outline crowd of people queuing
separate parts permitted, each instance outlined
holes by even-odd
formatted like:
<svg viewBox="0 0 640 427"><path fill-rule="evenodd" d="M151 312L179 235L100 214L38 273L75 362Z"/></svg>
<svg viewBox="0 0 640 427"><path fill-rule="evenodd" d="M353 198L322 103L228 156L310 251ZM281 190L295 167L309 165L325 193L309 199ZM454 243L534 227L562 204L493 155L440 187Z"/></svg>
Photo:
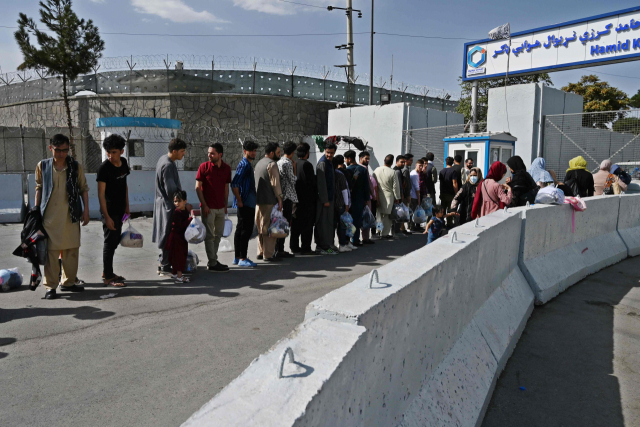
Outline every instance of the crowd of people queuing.
<svg viewBox="0 0 640 427"><path fill-rule="evenodd" d="M537 157L528 170L520 156L511 157L506 164L494 161L485 176L469 157L463 164L460 156L446 158L444 170L437 172L433 152L418 160L411 154L385 156L382 165L370 171L370 152L350 150L336 156L337 144L328 141L316 165L309 161L311 147L306 143L268 143L264 148L264 156L256 162L258 144L247 140L243 144L243 157L232 180L231 167L223 161L224 147L217 142L208 148L208 161L201 164L197 172L195 189L206 234L204 241L209 272L228 272L230 268L219 261L218 252L228 212L229 189L233 192L237 221L234 238L235 254L232 264L253 269L258 265L248 257L249 240L257 234L258 244L256 259L271 263L301 255L336 255L374 244L374 234L380 239L401 239L414 232L428 234L427 243L431 243L452 228L506 207L523 206L534 201L536 193L542 188L553 186L568 196L586 197L604 194L618 194L626 190L631 177L609 160L602 161L599 172L592 174L586 170L587 162L580 156L571 160L564 181L558 183L556 172L545 169L545 160ZM50 142L51 157L37 164L35 207L29 214L29 223L40 232L24 239L26 253L34 237L48 239L44 278L35 262L29 289L34 290L43 278L46 299L56 298L56 289L79 293L85 289L77 276L81 224L89 224L88 187L82 166L69 155L69 139L63 135L55 135ZM188 144L177 138L170 141L167 154L158 159L156 170L152 240L160 250L158 274L172 276L178 284L190 281L184 274L188 248L185 231L195 213L181 184L176 162L184 157ZM123 155L126 140L113 133L102 141L107 158L100 166L96 176L104 236L103 253L103 279L105 286L124 287L126 279L113 271L113 259L129 209L127 176L131 173ZM427 198L433 206L426 223L393 220L393 207L403 203L415 211ZM290 225L289 247L287 251L285 238L272 236L269 230L272 212L277 208ZM350 213L354 229L349 235L340 220L344 213ZM363 214L369 211L377 218L376 227L363 226ZM436 183L440 185L440 203L436 204Z"/></svg>

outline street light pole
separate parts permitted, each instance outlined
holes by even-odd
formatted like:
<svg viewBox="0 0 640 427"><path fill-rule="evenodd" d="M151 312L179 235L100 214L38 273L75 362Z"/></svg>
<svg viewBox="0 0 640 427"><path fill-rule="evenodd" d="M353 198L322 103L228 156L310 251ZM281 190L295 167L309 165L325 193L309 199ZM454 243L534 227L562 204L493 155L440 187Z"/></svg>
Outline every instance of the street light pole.
<svg viewBox="0 0 640 427"><path fill-rule="evenodd" d="M374 44L374 0L371 0L371 26L370 61L370 73L369 96L369 105L374 105L373 96L373 86L374 70L373 72Z"/></svg>
<svg viewBox="0 0 640 427"><path fill-rule="evenodd" d="M347 38L348 36L347 45L347 53L348 75L348 80L351 84L354 80L354 66L353 51L354 47L353 42L353 16L352 0L347 0Z"/></svg>

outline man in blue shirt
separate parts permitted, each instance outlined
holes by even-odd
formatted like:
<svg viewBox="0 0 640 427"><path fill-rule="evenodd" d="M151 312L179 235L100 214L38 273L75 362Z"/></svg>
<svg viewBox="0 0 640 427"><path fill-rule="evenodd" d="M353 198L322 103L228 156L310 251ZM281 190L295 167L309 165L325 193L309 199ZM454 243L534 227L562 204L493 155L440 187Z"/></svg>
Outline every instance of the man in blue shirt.
<svg viewBox="0 0 640 427"><path fill-rule="evenodd" d="M259 145L252 141L245 141L243 144L243 158L236 168L236 173L231 183L231 188L234 195L234 206L237 210L237 215L238 219L234 238L235 254L234 264L244 267L254 267L258 266L247 257L248 247L249 241L254 229L256 198L256 194L254 172L250 162L256 159L256 151Z"/></svg>

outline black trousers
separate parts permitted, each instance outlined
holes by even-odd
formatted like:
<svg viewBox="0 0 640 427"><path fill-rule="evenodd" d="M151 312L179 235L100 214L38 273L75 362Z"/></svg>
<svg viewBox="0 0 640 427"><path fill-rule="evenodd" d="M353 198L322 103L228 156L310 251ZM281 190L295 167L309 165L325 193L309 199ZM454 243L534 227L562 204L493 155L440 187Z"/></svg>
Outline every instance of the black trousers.
<svg viewBox="0 0 640 427"><path fill-rule="evenodd" d="M290 249L293 251L301 251L306 252L311 251L311 245L313 238L313 234L315 218L315 212L307 206L303 207L297 203L295 216L292 220L290 240Z"/></svg>
<svg viewBox="0 0 640 427"><path fill-rule="evenodd" d="M243 259L247 258L248 248L249 241L254 230L255 216L255 207L248 207L244 206L237 209L237 224L234 238L235 254L235 258L239 259Z"/></svg>
<svg viewBox="0 0 640 427"><path fill-rule="evenodd" d="M283 203L283 215L290 225L292 224L292 220L293 202L290 200L285 200ZM276 244L276 254L279 252L284 252L285 250L284 245L285 247L285 242L286 238L278 238Z"/></svg>
<svg viewBox="0 0 640 427"><path fill-rule="evenodd" d="M116 249L120 243L123 222L114 220L115 231L108 229L103 219L104 244L103 247L103 271L105 279L110 279L114 277L113 266L113 259Z"/></svg>

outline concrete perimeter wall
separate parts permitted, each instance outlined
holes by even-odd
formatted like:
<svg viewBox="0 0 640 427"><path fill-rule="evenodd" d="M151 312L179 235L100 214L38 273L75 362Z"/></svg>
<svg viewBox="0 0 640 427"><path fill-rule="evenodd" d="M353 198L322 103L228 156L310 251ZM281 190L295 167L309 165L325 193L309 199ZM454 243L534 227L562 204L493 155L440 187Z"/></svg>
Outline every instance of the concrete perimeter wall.
<svg viewBox="0 0 640 427"><path fill-rule="evenodd" d="M480 425L499 375L511 354L536 303L544 303L593 272L640 252L640 195L594 197L586 199L587 211L575 213L575 233L572 229L573 210L570 206L536 206L497 212L455 229L456 239L451 234L378 269L379 282L369 286L370 276L362 277L307 305L305 322L265 354L259 357L237 378L185 422L182 426L393 426L404 427L456 425L468 427ZM295 362L284 361L283 377L278 379L278 370L288 347L294 351Z"/></svg>

